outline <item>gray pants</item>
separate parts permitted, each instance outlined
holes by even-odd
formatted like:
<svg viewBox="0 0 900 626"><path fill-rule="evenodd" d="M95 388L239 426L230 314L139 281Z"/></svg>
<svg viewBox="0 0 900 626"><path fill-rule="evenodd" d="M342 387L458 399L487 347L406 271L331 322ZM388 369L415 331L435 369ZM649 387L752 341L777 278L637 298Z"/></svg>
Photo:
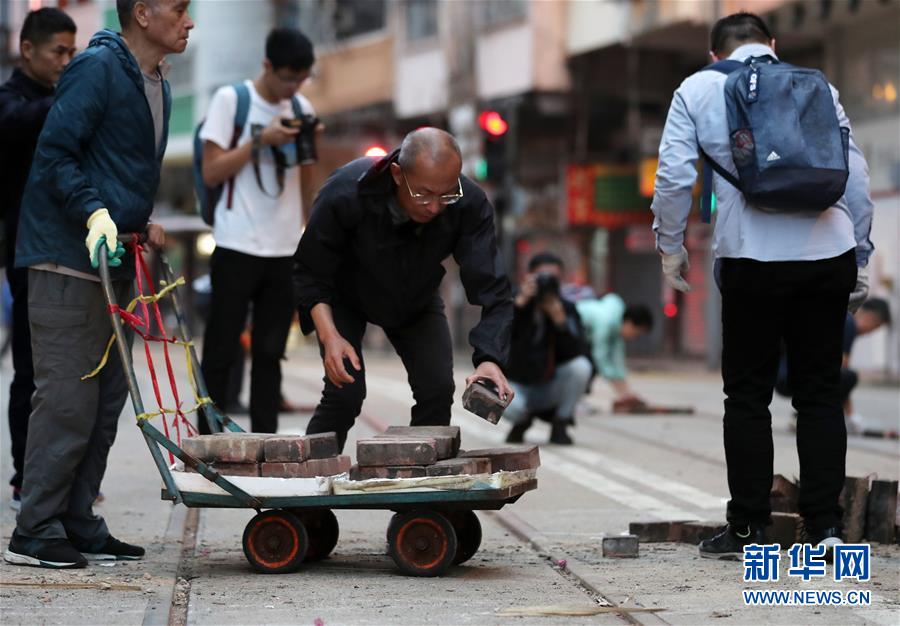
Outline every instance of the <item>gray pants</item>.
<svg viewBox="0 0 900 626"><path fill-rule="evenodd" d="M41 539L67 538L79 545L102 544L110 534L104 520L93 513L92 507L106 469L108 453L116 435L117 423L127 396L127 383L116 349L112 350L107 364L96 377L82 381L81 377L98 366L112 329L100 283L53 272L30 270L28 297L36 391L33 397L27 440L21 510L17 519L18 535ZM119 281L113 285L117 301L124 307L132 297L131 281Z"/></svg>
<svg viewBox="0 0 900 626"><path fill-rule="evenodd" d="M556 409L556 419L569 424L573 420L575 408L579 400L585 395L587 384L592 371L590 360L584 356L579 356L557 366L552 379L545 383L529 385L515 382L511 382L515 395L513 400L504 412L503 417L515 424L520 424L526 421L531 414Z"/></svg>

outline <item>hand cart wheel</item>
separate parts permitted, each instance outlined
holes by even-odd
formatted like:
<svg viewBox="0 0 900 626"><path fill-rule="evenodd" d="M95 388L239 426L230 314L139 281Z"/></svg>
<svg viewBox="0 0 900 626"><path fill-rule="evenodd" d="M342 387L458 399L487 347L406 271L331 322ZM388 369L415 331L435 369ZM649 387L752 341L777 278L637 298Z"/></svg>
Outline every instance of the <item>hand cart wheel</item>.
<svg viewBox="0 0 900 626"><path fill-rule="evenodd" d="M316 561L326 559L334 549L338 541L339 535L339 528L338 521L334 513L329 509L287 509L300 520L305 528L309 538L309 548L305 557L305 561Z"/></svg>
<svg viewBox="0 0 900 626"><path fill-rule="evenodd" d="M435 511L419 510L398 514L396 521L392 526L389 538L389 554L402 572L408 575L429 577L438 576L446 572L453 563L457 550L457 538L453 526L445 516Z"/></svg>
<svg viewBox="0 0 900 626"><path fill-rule="evenodd" d="M458 565L471 559L477 552L482 539L482 530L480 522L473 510L455 510L446 512L447 517L453 526L457 537L458 546L454 564Z"/></svg>
<svg viewBox="0 0 900 626"><path fill-rule="evenodd" d="M245 529L242 540L245 557L258 572L269 574L289 573L298 569L303 561L309 546L309 538L302 522L294 515L288 511L275 509L259 513L250 520Z"/></svg>

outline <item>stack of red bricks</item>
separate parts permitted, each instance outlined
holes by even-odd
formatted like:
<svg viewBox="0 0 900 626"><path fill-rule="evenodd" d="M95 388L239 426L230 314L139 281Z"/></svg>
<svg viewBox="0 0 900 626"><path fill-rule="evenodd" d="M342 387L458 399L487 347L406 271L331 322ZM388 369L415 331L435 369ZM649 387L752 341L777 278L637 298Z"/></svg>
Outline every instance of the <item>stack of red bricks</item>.
<svg viewBox="0 0 900 626"><path fill-rule="evenodd" d="M415 478L463 475L492 474L496 472L535 469L541 464L537 446L516 446L505 448L477 450L465 452L460 450L460 429L456 426L427 426L411 427L391 426L384 433L373 438L357 440L357 464L350 469L350 480Z"/></svg>
<svg viewBox="0 0 900 626"><path fill-rule="evenodd" d="M182 444L185 452L211 465L215 470L224 475L293 478L308 478L336 475L350 471L350 457L339 455L336 433L325 433L305 436L249 433L218 433L211 435L200 435L184 440Z"/></svg>

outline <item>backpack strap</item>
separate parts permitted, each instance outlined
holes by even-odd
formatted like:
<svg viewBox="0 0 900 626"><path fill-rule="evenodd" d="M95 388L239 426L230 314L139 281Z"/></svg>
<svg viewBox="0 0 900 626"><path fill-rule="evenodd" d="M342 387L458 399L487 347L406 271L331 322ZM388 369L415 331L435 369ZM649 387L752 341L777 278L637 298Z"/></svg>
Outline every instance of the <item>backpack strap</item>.
<svg viewBox="0 0 900 626"><path fill-rule="evenodd" d="M704 161L703 170L703 178L700 201L700 215L702 223L710 223L715 206L715 200L712 189L713 170L734 186L739 189L739 180L719 164L714 161L707 153L700 148L700 154ZM715 71L727 75L744 67L746 63L732 59L724 59L708 65L700 71Z"/></svg>
<svg viewBox="0 0 900 626"><path fill-rule="evenodd" d="M302 108L299 98L295 94L291 99L291 103L293 111L295 118L300 119L305 113Z"/></svg>
<svg viewBox="0 0 900 626"><path fill-rule="evenodd" d="M234 121L234 128L229 150L235 149L245 126L249 115L250 101L250 93L245 83L240 82L232 85L236 92L237 98L236 111ZM228 188L226 202L226 208L231 210L233 202L234 176L226 182Z"/></svg>

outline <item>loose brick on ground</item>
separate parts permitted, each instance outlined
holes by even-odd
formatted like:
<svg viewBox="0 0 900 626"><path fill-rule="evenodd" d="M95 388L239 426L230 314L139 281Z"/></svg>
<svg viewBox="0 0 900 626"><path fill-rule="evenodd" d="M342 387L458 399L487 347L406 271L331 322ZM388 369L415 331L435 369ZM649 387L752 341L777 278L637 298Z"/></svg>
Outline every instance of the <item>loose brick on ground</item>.
<svg viewBox="0 0 900 626"><path fill-rule="evenodd" d="M629 534L637 536L638 540L645 543L664 542L676 542L680 540L681 532L681 526L685 523L692 520L662 521L638 521L629 523Z"/></svg>
<svg viewBox="0 0 900 626"><path fill-rule="evenodd" d="M898 511L898 480L873 480L868 498L865 537L868 541L889 544L893 542L895 537L895 522Z"/></svg>
<svg viewBox="0 0 900 626"><path fill-rule="evenodd" d="M460 458L480 457L491 459L491 472L495 473L499 471L514 471L530 469L535 469L540 466L540 459L538 446L534 445L517 446L467 451L460 454Z"/></svg>
<svg viewBox="0 0 900 626"><path fill-rule="evenodd" d="M350 470L350 480L389 479L414 478L418 478L426 476L426 468L423 466L364 466L353 465Z"/></svg>
<svg viewBox="0 0 900 626"><path fill-rule="evenodd" d="M768 543L777 543L781 545L782 549L786 549L795 543L801 541L801 532L802 526L799 514L774 512L771 514L772 524L765 529L766 538Z"/></svg>
<svg viewBox="0 0 900 626"><path fill-rule="evenodd" d="M266 462L300 462L305 461L308 457L308 440L302 436L279 436L267 439L264 443L264 457Z"/></svg>
<svg viewBox="0 0 900 626"><path fill-rule="evenodd" d="M621 535L619 536L604 537L602 540L602 556L609 558L634 558L638 557L639 549L639 542L638 537L631 535Z"/></svg>
<svg viewBox="0 0 900 626"><path fill-rule="evenodd" d="M357 440L357 463L361 466L422 466L434 464L437 460L437 442L432 438L408 439L371 438Z"/></svg>
<svg viewBox="0 0 900 626"><path fill-rule="evenodd" d="M839 502L844 511L843 522L843 540L848 543L857 543L861 541L864 535L866 522L867 504L869 493L869 478L847 477L845 480L845 485L840 495Z"/></svg>
<svg viewBox="0 0 900 626"><path fill-rule="evenodd" d="M681 525L680 528L679 541L683 543L694 545L698 545L703 540L711 538L719 532L726 525L725 522L699 521L701 522L688 522Z"/></svg>
<svg viewBox="0 0 900 626"><path fill-rule="evenodd" d="M264 459L264 441L274 435L267 434L230 432L207 435L199 435L182 440L182 448L190 455L208 462L247 463L254 463Z"/></svg>
<svg viewBox="0 0 900 626"><path fill-rule="evenodd" d="M390 426L381 436L397 438L434 438L438 446L438 460L453 458L458 454L461 439L459 426Z"/></svg>
<svg viewBox="0 0 900 626"><path fill-rule="evenodd" d="M799 489L795 484L780 474L776 474L773 478L773 483L770 495L771 505L772 511L788 513L798 513Z"/></svg>
<svg viewBox="0 0 900 626"><path fill-rule="evenodd" d="M349 472L351 463L348 456L343 455L324 459L309 459L303 462L294 463L288 462L266 462L261 464L261 475L265 477L300 478L312 478L322 476L332 476Z"/></svg>
<svg viewBox="0 0 900 626"><path fill-rule="evenodd" d="M312 460L319 459L324 459L338 456L340 452L336 433L331 432L308 435L305 436L307 444L308 455L307 458Z"/></svg>
<svg viewBox="0 0 900 626"><path fill-rule="evenodd" d="M439 461L435 464L427 467L427 476L434 476L473 475L478 474L489 474L491 469L490 460L485 458L454 458Z"/></svg>

